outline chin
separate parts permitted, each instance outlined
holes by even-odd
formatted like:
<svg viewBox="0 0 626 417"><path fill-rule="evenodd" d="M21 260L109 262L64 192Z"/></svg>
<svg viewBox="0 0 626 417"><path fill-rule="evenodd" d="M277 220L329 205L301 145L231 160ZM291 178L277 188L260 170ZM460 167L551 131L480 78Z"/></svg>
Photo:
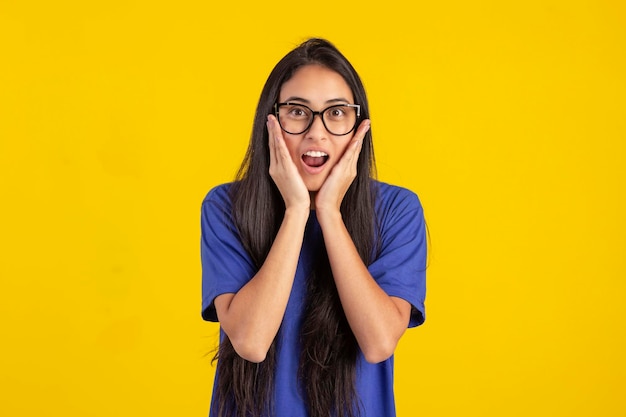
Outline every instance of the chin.
<svg viewBox="0 0 626 417"><path fill-rule="evenodd" d="M307 185L307 188L310 193L315 193L319 191L322 185L314 186Z"/></svg>
<svg viewBox="0 0 626 417"><path fill-rule="evenodd" d="M310 193L314 193L318 192L321 189L323 182L317 182L313 183L310 182L306 184L307 188Z"/></svg>
<svg viewBox="0 0 626 417"><path fill-rule="evenodd" d="M308 191L314 193L319 191L324 183L327 177L328 176L324 176L322 177L318 175L317 176L310 177L312 176L303 177L304 182L306 187L307 187Z"/></svg>

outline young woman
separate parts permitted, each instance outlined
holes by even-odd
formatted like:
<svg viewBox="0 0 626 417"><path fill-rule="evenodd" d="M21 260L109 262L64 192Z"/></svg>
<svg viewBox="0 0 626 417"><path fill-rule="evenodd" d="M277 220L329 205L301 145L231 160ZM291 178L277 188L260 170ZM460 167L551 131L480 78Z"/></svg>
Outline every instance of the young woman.
<svg viewBox="0 0 626 417"><path fill-rule="evenodd" d="M310 39L286 55L271 72L259 100L249 147L235 182L211 189L202 205L202 224L203 319L221 322L221 336L210 416L363 417L394 416L393 371L393 351L406 328L420 325L424 320L426 244L423 211L416 195L405 189L376 181L368 105L363 85L353 67L333 45L322 39Z"/></svg>

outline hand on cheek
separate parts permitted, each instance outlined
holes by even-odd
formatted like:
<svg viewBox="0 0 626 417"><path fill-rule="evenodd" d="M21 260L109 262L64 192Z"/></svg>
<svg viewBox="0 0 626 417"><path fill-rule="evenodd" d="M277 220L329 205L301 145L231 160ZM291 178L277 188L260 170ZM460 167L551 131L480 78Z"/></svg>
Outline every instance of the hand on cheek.
<svg viewBox="0 0 626 417"><path fill-rule="evenodd" d="M309 210L310 206L310 197L307 188L291 158L283 137L282 132L277 120L273 115L269 115L267 121L268 137L268 142L270 154L270 162L269 173L278 188L285 203L286 209L292 208L300 208Z"/></svg>
<svg viewBox="0 0 626 417"><path fill-rule="evenodd" d="M359 126L356 132L350 141L344 153L338 162L334 167L315 197L315 205L318 213L325 211L339 211L343 199L348 189L356 177L357 171L357 163L362 148L363 140L370 127L370 120L366 118Z"/></svg>

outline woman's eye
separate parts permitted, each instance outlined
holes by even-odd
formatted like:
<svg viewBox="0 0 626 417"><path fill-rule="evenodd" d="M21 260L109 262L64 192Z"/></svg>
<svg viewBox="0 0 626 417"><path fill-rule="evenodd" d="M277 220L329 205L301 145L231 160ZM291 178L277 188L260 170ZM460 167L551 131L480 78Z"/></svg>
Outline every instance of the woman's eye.
<svg viewBox="0 0 626 417"><path fill-rule="evenodd" d="M343 109L341 108L334 108L330 110L330 116L334 118L338 118L344 116L345 113Z"/></svg>
<svg viewBox="0 0 626 417"><path fill-rule="evenodd" d="M307 115L307 113L305 109L300 107L294 107L289 110L289 112L290 116L295 117L306 117Z"/></svg>

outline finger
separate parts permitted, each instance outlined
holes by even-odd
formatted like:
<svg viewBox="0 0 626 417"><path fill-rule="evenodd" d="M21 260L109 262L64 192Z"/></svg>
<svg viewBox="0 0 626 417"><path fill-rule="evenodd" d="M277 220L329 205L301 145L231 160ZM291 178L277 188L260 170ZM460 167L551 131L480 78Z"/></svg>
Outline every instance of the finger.
<svg viewBox="0 0 626 417"><path fill-rule="evenodd" d="M277 156L278 151L276 145L277 141L276 124L276 118L272 115L268 115L267 121L266 125L268 130L268 144L270 151L270 160L275 163L279 162L278 154Z"/></svg>
<svg viewBox="0 0 626 417"><path fill-rule="evenodd" d="M283 135L282 130L276 118L272 116L273 120L272 120L274 136L275 138L274 144L276 153L276 159L283 164L291 164L291 157L288 149Z"/></svg>
<svg viewBox="0 0 626 417"><path fill-rule="evenodd" d="M275 163L286 169L290 169L289 167L292 163L288 148L287 147L279 124L275 116L271 115L268 118L268 122L271 127L271 131L269 131L271 145L273 146L273 150L274 154L273 159Z"/></svg>
<svg viewBox="0 0 626 417"><path fill-rule="evenodd" d="M358 160L358 156L362 148L364 138L366 134L369 130L371 124L369 119L365 119L359 126L355 134L352 139L350 146L345 155L347 163L352 163L356 164L355 160Z"/></svg>
<svg viewBox="0 0 626 417"><path fill-rule="evenodd" d="M371 121L368 119L366 119L361 122L353 138L353 141L358 141L362 143L363 140L366 134L370 129L371 125Z"/></svg>

